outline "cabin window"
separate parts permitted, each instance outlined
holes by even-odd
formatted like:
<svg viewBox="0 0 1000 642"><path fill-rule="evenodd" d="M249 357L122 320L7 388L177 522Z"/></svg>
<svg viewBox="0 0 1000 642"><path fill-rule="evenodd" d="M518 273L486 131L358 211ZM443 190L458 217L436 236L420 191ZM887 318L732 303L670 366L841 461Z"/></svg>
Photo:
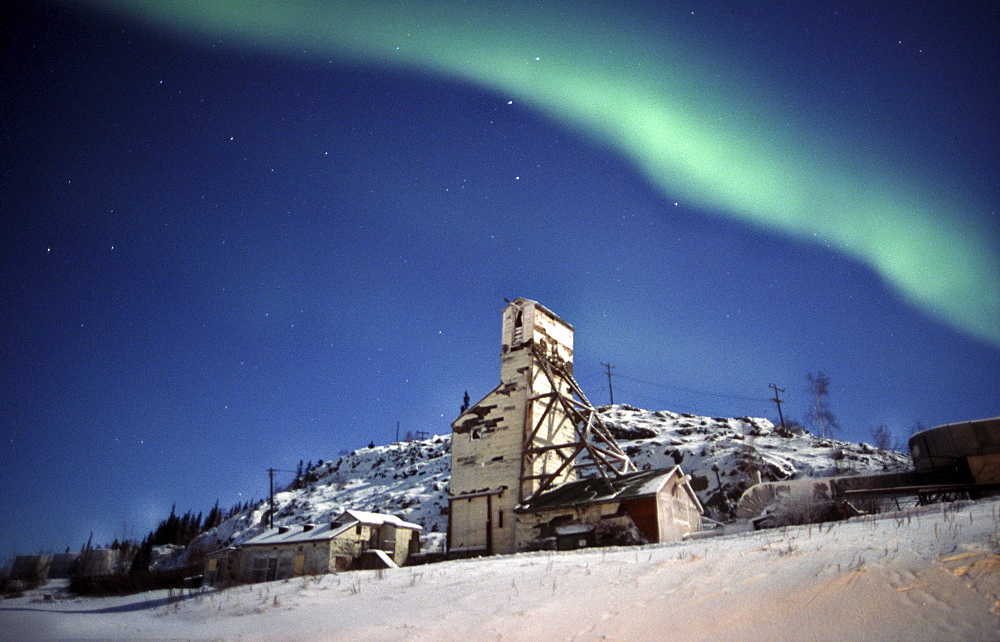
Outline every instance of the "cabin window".
<svg viewBox="0 0 1000 642"><path fill-rule="evenodd" d="M361 535L362 533L362 525L363 524L359 523L357 524L356 525L356 535Z"/></svg>
<svg viewBox="0 0 1000 642"><path fill-rule="evenodd" d="M470 431L470 436L471 440L478 440L482 438L482 432L483 434L482 428L475 428Z"/></svg>

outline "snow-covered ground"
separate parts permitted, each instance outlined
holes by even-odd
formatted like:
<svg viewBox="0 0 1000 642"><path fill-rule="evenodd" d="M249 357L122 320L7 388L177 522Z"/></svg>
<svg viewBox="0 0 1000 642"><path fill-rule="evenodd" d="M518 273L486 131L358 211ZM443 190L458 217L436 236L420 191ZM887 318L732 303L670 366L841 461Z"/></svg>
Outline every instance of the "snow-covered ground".
<svg viewBox="0 0 1000 642"><path fill-rule="evenodd" d="M166 591L114 599L43 599L41 592L0 602L0 636L9 639L63 638L394 639L441 640L478 639L711 639L758 638L796 640L994 640L1000 638L1000 499L936 505L842 522L765 531L669 545L531 553L380 571L352 572L201 592L172 603Z"/></svg>

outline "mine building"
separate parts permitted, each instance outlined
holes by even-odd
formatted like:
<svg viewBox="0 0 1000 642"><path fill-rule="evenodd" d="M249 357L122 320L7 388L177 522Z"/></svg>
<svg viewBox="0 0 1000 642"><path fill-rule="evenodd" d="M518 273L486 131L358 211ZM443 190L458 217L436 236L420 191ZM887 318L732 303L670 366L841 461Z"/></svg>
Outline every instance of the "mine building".
<svg viewBox="0 0 1000 642"><path fill-rule="evenodd" d="M564 547L595 544L608 536L629 534L633 541L657 542L678 539L685 533L700 530L702 508L679 468L637 472L573 377L573 327L536 301L521 298L509 303L502 313L500 383L485 397L462 413L452 424L453 431L447 548L450 557L509 553L561 543Z"/></svg>
<svg viewBox="0 0 1000 642"><path fill-rule="evenodd" d="M404 521L394 516L362 511L348 510L329 523L282 526L267 530L236 547L229 547L207 554L204 579L211 584L273 581L292 577L367 568L385 568L405 565L410 556L419 552L421 526Z"/></svg>

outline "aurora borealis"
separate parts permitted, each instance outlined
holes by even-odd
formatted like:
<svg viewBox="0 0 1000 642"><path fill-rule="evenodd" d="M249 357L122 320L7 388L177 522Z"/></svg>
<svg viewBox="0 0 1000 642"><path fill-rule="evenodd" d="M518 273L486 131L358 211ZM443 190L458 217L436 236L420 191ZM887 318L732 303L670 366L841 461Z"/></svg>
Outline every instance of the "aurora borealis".
<svg viewBox="0 0 1000 642"><path fill-rule="evenodd" d="M843 440L862 441L881 423L902 441L913 428L1000 414L1000 182L996 9L935 3L789 2L432 2L13 0L0 23L0 205L4 208L0 455L7 482L0 497L8 553L135 535L169 514L262 497L268 466L284 470L411 431L445 434L466 390L475 401L496 385L499 323L504 298L534 298L576 327L574 374L593 403L610 397L602 363L614 364L614 400L639 407L710 416L776 417L770 384L783 388L785 418L803 419L809 406L805 373L825 372Z"/></svg>
<svg viewBox="0 0 1000 642"><path fill-rule="evenodd" d="M622 153L661 191L713 211L803 239L820 242L865 262L925 312L1000 346L1000 246L985 201L961 197L965 185L955 184L940 192L926 184L936 182L912 169L885 145L862 140L835 145L805 128L782 128L782 113L790 109L779 100L761 101L736 67L725 80L705 81L707 62L681 44L674 48L670 22L646 26L637 16L595 3L571 3L540 8L532 3L387 2L341 3L322 0L270 3L188 0L166 3L120 0L103 0L105 4L135 16L207 38L224 36L308 60L329 56L426 70L474 83L532 106ZM818 105L812 120L823 118Z"/></svg>

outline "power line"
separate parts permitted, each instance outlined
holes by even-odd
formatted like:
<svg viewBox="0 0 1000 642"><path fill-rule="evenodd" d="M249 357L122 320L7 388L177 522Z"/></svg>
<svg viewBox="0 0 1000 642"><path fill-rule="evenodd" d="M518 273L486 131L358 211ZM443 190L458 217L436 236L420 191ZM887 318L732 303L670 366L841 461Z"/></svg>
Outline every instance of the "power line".
<svg viewBox="0 0 1000 642"><path fill-rule="evenodd" d="M268 529L273 528L274 502L274 473L277 472L276 469L268 468L267 471L269 475L269 487L270 507L268 513L268 518L269 522Z"/></svg>
<svg viewBox="0 0 1000 642"><path fill-rule="evenodd" d="M610 370L615 367L610 364L606 363L601 363L606 369L606 373L608 380L610 403L612 405L614 405L614 401L612 383L612 378L613 374Z"/></svg>
<svg viewBox="0 0 1000 642"><path fill-rule="evenodd" d="M775 394L774 398L772 400L776 403L779 416L780 423L782 430L786 430L781 408L781 404L784 402L780 398L779 393L785 390L779 388L774 384L772 383L768 386L773 389Z"/></svg>
<svg viewBox="0 0 1000 642"><path fill-rule="evenodd" d="M283 472L294 473L297 471L291 471L271 468L265 469L269 476L269 485L270 509L268 512L268 518L269 524L268 528L273 528L274 502L274 472Z"/></svg>
<svg viewBox="0 0 1000 642"><path fill-rule="evenodd" d="M708 417L730 417L734 416L732 407L725 410L697 405L693 405L689 402L679 401L641 393L629 394L636 399L636 403L640 403L644 409L648 410L654 408L653 404L660 404L655 407L677 413ZM762 417L766 416L766 409L762 408L756 409L744 406L738 414L741 416Z"/></svg>
<svg viewBox="0 0 1000 642"><path fill-rule="evenodd" d="M753 396L719 393L659 383L619 374L618 376L631 381L670 390L675 390L692 394L696 394L715 397L748 401L768 402L772 400L769 398L765 398Z"/></svg>

